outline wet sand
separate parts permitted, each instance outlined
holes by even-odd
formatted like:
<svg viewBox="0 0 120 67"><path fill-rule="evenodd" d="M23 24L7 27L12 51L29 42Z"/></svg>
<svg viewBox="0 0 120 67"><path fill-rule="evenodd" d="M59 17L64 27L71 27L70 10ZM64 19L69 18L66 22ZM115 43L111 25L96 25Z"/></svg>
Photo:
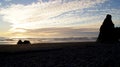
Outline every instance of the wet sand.
<svg viewBox="0 0 120 67"><path fill-rule="evenodd" d="M43 43L28 45L21 46L15 45L1 45L0 48L0 67L120 67L120 44L117 43L113 44L104 44L92 42L72 42L68 43Z"/></svg>

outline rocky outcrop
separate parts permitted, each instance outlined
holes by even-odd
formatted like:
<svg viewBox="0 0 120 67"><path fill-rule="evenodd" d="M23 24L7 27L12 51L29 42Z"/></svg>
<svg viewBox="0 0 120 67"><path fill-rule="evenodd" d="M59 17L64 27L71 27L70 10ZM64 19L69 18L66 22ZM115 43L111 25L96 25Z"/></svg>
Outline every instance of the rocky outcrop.
<svg viewBox="0 0 120 67"><path fill-rule="evenodd" d="M120 29L119 28L115 28L113 23L112 20L112 16L108 14L107 15L103 23L100 28L100 32L98 37L97 42L106 43L111 43L118 42L119 38L118 36L120 35L118 32L120 31Z"/></svg>
<svg viewBox="0 0 120 67"><path fill-rule="evenodd" d="M31 44L29 40L25 40L23 43L22 40L19 40L17 43L17 45L30 45Z"/></svg>

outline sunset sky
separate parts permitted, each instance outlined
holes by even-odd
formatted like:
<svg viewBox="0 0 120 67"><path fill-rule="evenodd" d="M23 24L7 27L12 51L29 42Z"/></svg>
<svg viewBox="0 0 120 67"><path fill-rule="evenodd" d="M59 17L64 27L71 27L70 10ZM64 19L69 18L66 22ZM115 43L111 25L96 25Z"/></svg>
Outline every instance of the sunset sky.
<svg viewBox="0 0 120 67"><path fill-rule="evenodd" d="M16 37L25 37L23 38L30 37L70 37L83 37L87 36L96 37L98 34L99 28L103 21L107 13L112 15L112 19L115 25L116 26L120 26L120 0L0 0L0 37Z"/></svg>

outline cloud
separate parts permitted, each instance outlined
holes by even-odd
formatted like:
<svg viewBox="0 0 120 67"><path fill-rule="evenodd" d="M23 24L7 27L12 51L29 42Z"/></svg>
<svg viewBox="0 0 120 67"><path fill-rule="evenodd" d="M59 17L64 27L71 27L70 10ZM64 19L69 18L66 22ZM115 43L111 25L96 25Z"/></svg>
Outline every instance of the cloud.
<svg viewBox="0 0 120 67"><path fill-rule="evenodd" d="M83 9L93 7L97 4L100 4L105 2L107 0L73 0L75 1L71 0L49 0L47 1L43 0L39 0L39 2L30 4L30 5L14 4L6 8L1 8L0 15L4 16L3 17L3 20L6 22L12 23L12 28L10 30L11 32L15 32L14 30L21 32L21 30L19 29L18 31L18 28L26 29L37 29L42 28L59 27L68 27L78 25L76 22L82 22L86 20L94 19L97 17L85 17L85 18L78 16L71 16L70 18L70 16L62 18L52 18L54 17L65 13L71 11L78 10L78 9L82 11Z"/></svg>
<svg viewBox="0 0 120 67"><path fill-rule="evenodd" d="M23 35L21 34L27 35L24 37L97 37L98 33L98 29L94 28L82 28L78 29L80 28L68 27L56 28L52 27L54 28L48 28L34 29L27 29L26 28L27 32L23 32L19 33L20 32L11 33L15 35L13 36Z"/></svg>

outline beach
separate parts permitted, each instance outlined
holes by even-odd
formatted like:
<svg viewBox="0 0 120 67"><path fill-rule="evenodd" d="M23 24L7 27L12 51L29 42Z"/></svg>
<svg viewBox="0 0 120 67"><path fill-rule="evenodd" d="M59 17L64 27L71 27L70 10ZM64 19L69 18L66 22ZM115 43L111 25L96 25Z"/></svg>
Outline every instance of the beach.
<svg viewBox="0 0 120 67"><path fill-rule="evenodd" d="M120 65L120 45L119 43L109 44L104 44L93 42L68 42L64 43L40 43L29 45L25 45L21 46L17 45L1 45L0 48L0 67L119 67Z"/></svg>

